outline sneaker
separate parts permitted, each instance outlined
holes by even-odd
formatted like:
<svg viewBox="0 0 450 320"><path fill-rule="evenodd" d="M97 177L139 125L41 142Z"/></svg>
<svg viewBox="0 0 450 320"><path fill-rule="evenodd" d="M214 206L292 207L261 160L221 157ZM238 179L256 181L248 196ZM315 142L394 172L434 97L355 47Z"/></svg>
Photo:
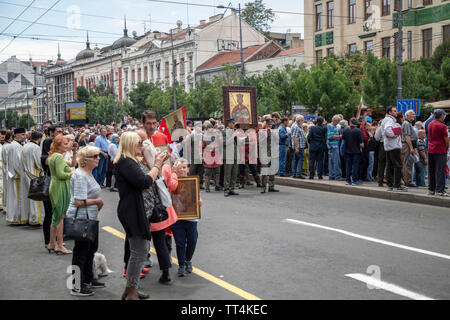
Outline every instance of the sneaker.
<svg viewBox="0 0 450 320"><path fill-rule="evenodd" d="M188 261L186 261L186 272L188 273L192 273L193 269L192 268L192 262Z"/></svg>
<svg viewBox="0 0 450 320"><path fill-rule="evenodd" d="M355 181L352 183L355 185L363 185L363 182L359 180Z"/></svg>
<svg viewBox="0 0 450 320"><path fill-rule="evenodd" d="M404 186L400 186L399 188L396 188L396 191L407 192L408 190L408 188Z"/></svg>
<svg viewBox="0 0 450 320"><path fill-rule="evenodd" d="M176 274L180 277L184 277L185 275L185 266L179 266L178 273Z"/></svg>
<svg viewBox="0 0 450 320"><path fill-rule="evenodd" d="M429 189L428 194L429 195L434 196L435 195L435 191L430 191Z"/></svg>
<svg viewBox="0 0 450 320"><path fill-rule="evenodd" d="M71 291L71 295L74 296L85 297L94 295L94 292L88 288L84 286L82 286L80 290L72 289Z"/></svg>
<svg viewBox="0 0 450 320"><path fill-rule="evenodd" d="M445 197L449 197L450 196L449 193L448 193L445 191L438 193L439 196Z"/></svg>
<svg viewBox="0 0 450 320"><path fill-rule="evenodd" d="M406 187L411 188L415 188L419 187L415 184L409 184L411 185L407 185Z"/></svg>
<svg viewBox="0 0 450 320"><path fill-rule="evenodd" d="M348 185L352 185L352 182L347 180L345 184Z"/></svg>
<svg viewBox="0 0 450 320"><path fill-rule="evenodd" d="M104 288L106 287L105 283L94 280L91 283L86 285L86 287L90 289L95 288Z"/></svg>

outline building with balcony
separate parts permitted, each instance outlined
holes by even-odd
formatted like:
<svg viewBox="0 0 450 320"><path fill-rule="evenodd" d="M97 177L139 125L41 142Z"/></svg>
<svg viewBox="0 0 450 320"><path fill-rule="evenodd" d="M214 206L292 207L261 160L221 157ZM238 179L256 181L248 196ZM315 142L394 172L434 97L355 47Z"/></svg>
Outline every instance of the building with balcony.
<svg viewBox="0 0 450 320"><path fill-rule="evenodd" d="M323 0L305 0L305 28L307 32L305 38L305 57L307 65L315 64L323 57L333 54L342 56L349 52L358 51L362 52L371 51L378 57L386 57L392 59L396 58L396 37L398 32L397 21L397 12L401 1L403 10L403 60L417 60L423 57L431 57L436 47L446 39L450 39L450 1L446 0L335 0L331 1Z"/></svg>

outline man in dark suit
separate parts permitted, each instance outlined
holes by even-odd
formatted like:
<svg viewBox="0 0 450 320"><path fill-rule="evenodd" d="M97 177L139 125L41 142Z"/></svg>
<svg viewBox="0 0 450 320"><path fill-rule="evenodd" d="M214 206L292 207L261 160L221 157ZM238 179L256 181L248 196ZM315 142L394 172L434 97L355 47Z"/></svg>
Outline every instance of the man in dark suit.
<svg viewBox="0 0 450 320"><path fill-rule="evenodd" d="M310 156L309 163L310 179L313 180L315 175L315 170L317 167L317 173L319 180L323 179L323 158L326 147L327 132L327 128L323 126L324 118L320 116L317 119L316 125L311 128L308 136L309 150Z"/></svg>

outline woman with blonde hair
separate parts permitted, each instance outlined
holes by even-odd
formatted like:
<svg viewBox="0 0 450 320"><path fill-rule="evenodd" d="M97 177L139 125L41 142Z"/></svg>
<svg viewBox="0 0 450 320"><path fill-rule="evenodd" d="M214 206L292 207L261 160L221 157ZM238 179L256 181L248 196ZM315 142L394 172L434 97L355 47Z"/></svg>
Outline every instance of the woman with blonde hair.
<svg viewBox="0 0 450 320"><path fill-rule="evenodd" d="M118 153L114 161L114 171L119 191L118 217L126 233L130 246L130 256L127 268L127 285L121 299L132 300L139 300L139 291L138 293L140 275L144 261L146 260L149 247L149 240L151 239L150 226L146 214L144 205L143 190L150 188L161 173L163 163L168 157L167 153L157 154L154 165L145 175L140 166L142 159L142 146L143 142L139 135L135 132L124 132L121 137Z"/></svg>
<svg viewBox="0 0 450 320"><path fill-rule="evenodd" d="M48 163L51 175L51 180L49 188L49 194L52 207L52 221L50 231L50 241L47 247L49 253L54 252L58 254L70 254L72 252L63 246L63 219L69 205L70 199L70 179L73 173L70 167L69 167L64 159L64 155L68 151L70 143L69 139L63 135L59 135L54 138L50 148Z"/></svg>
<svg viewBox="0 0 450 320"><path fill-rule="evenodd" d="M77 213L77 217L92 220L98 220L98 215L103 206L103 202L100 196L102 190L93 176L92 170L98 166L100 149L92 146L87 146L79 150L77 158L79 166L75 171L71 178L70 183L71 198L69 207L67 213L67 217L74 217ZM94 294L90 288L101 288L106 285L93 279L93 265L94 255L98 248L98 230L96 230L96 236L94 241L75 241L75 245L73 249L72 265L78 266L80 270L81 282L80 288L73 288L70 294L76 296L90 296Z"/></svg>

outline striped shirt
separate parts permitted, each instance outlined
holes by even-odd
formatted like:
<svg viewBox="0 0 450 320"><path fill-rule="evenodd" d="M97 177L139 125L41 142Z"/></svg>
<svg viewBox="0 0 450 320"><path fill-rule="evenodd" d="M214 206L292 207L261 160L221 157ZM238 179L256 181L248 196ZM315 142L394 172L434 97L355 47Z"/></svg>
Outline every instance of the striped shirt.
<svg viewBox="0 0 450 320"><path fill-rule="evenodd" d="M331 123L331 124L328 125L327 144L329 149L339 148L339 138L333 138L333 136L337 136L339 135L339 131L338 128Z"/></svg>
<svg viewBox="0 0 450 320"><path fill-rule="evenodd" d="M305 148L306 148L306 138L302 128L296 123L295 122L292 126L291 131L292 140L295 136L298 140L298 146L300 149ZM292 143L293 148L295 148L295 144L293 140Z"/></svg>
<svg viewBox="0 0 450 320"><path fill-rule="evenodd" d="M96 199L100 198L101 193L101 189L95 178L86 173L82 169L78 168L75 171L70 180L71 198L68 210L66 215L71 218L75 216L77 208L75 204L75 200L79 200ZM86 218L86 211L90 220L98 220L98 205L89 205L87 208L83 207L78 208L78 217L81 219Z"/></svg>

